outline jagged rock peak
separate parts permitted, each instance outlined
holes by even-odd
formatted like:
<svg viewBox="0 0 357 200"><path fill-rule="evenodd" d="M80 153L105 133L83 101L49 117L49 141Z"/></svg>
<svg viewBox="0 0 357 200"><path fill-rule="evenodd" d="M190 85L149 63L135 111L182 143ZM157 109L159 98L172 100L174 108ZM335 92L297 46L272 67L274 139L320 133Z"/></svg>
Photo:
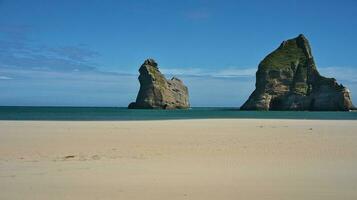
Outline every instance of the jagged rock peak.
<svg viewBox="0 0 357 200"><path fill-rule="evenodd" d="M146 59L139 69L140 75L139 74L140 89L135 102L129 104L128 108L135 109L182 109L189 108L189 100L188 89L179 78L174 77L170 80L167 80L162 73L158 70L158 65L154 59Z"/></svg>
<svg viewBox="0 0 357 200"><path fill-rule="evenodd" d="M278 49L290 48L289 47L289 45L296 44L296 47L301 49L307 58L312 58L311 48L309 42L303 34L300 34L299 36L293 39L288 40L284 41L283 41Z"/></svg>
<svg viewBox="0 0 357 200"><path fill-rule="evenodd" d="M157 63L154 59L150 58L148 59L146 59L142 65L147 65L152 66L156 68L158 68L158 64Z"/></svg>
<svg viewBox="0 0 357 200"><path fill-rule="evenodd" d="M342 85L338 84L334 78L327 78L320 75L315 64L309 42L305 36L301 34L298 37L282 42L278 49L277 49L264 58L259 65L256 75L256 88L241 108L243 110L335 110L346 111L354 108L351 99L349 90Z"/></svg>

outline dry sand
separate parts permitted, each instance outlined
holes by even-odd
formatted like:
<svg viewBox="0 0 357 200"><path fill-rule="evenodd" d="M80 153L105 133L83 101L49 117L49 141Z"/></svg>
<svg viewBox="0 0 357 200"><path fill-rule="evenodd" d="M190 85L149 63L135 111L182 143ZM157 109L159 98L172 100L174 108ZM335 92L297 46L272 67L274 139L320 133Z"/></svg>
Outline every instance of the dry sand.
<svg viewBox="0 0 357 200"><path fill-rule="evenodd" d="M357 199L357 121L283 120L233 119L227 120L216 120L135 121L129 122L90 122L0 121L0 200L54 200L61 199L90 200L94 199L157 200L194 199L211 200L250 199L269 200L334 199L353 200Z"/></svg>

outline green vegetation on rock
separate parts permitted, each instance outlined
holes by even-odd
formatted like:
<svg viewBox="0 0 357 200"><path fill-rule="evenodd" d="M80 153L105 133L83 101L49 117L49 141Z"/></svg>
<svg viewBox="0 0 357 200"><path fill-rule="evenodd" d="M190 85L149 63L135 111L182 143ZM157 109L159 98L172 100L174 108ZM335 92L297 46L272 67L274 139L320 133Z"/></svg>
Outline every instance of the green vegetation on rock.
<svg viewBox="0 0 357 200"><path fill-rule="evenodd" d="M278 49L270 54L260 63L259 68L261 70L273 70L271 69L280 70L290 70L292 65L294 66L300 63L303 64L307 61L306 60L304 53L302 49L297 46L296 40L292 39L284 42L281 45Z"/></svg>

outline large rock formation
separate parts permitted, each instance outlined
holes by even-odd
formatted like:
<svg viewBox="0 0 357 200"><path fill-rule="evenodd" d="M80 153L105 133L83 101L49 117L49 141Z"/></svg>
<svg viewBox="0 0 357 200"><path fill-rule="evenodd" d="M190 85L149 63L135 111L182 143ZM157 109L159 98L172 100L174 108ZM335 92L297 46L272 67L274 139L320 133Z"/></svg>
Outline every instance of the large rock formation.
<svg viewBox="0 0 357 200"><path fill-rule="evenodd" d="M133 109L184 109L189 108L189 97L187 88L180 79L174 77L170 80L167 80L161 73L158 68L158 64L152 59L147 59L142 65L139 70L140 74L139 79L140 85L140 89L136 101L129 104L128 108Z"/></svg>
<svg viewBox="0 0 357 200"><path fill-rule="evenodd" d="M341 84L338 84L334 78L327 78L320 75L316 67L308 40L301 33L298 37L282 42L278 49L277 49L264 58L259 65L256 74L256 88L241 108L243 110L300 110L323 111L347 111L354 108L351 99L349 90Z"/></svg>

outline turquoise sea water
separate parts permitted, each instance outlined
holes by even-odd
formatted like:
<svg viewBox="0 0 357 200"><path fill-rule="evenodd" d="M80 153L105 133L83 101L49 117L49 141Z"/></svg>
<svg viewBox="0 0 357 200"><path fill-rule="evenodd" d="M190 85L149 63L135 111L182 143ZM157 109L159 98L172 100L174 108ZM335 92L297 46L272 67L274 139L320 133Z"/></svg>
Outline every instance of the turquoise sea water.
<svg viewBox="0 0 357 200"><path fill-rule="evenodd" d="M130 110L126 108L114 107L0 107L0 120L152 120L187 119L211 119L215 118L222 119L242 118L261 119L318 119L357 120L357 112L301 112L279 111L241 111L237 108L194 108L187 110Z"/></svg>

